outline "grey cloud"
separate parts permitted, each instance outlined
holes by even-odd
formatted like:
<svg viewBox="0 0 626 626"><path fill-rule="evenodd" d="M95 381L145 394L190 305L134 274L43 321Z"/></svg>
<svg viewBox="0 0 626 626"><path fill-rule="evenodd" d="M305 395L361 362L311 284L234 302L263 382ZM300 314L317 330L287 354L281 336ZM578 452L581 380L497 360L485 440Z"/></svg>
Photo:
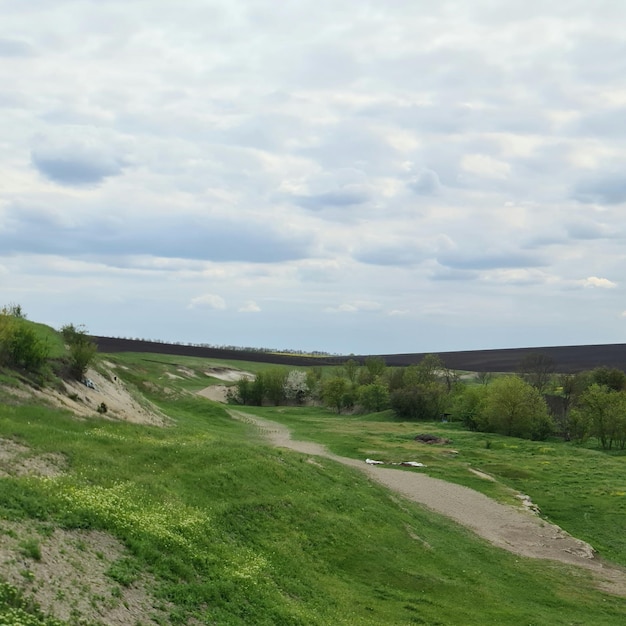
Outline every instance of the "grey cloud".
<svg viewBox="0 0 626 626"><path fill-rule="evenodd" d="M96 184L102 182L105 178L121 174L126 163L124 159L113 154L108 150L78 143L69 143L62 145L49 145L44 143L31 151L32 162L36 169L45 177L63 185L78 186Z"/></svg>
<svg viewBox="0 0 626 626"><path fill-rule="evenodd" d="M569 125L568 129L570 133L576 135L589 136L601 138L626 137L626 107L619 107L605 108L600 106L595 110L589 113L584 114L579 120ZM626 73L626 67L622 70Z"/></svg>
<svg viewBox="0 0 626 626"><path fill-rule="evenodd" d="M590 240L611 238L615 236L615 232L612 232L608 225L595 222L589 221L580 221L569 224L566 228L567 233L570 238L582 240Z"/></svg>
<svg viewBox="0 0 626 626"><path fill-rule="evenodd" d="M437 173L432 170L427 169L423 169L417 173L417 175L413 176L408 184L409 188L419 195L433 195L440 191L442 186Z"/></svg>
<svg viewBox="0 0 626 626"><path fill-rule="evenodd" d="M0 248L10 254L22 253L66 255L79 257L144 255L175 258L233 262L265 262L270 263L305 258L311 246L311 239L299 235L283 234L271 225L261 222L241 222L217 218L185 215L139 219L130 216L127 220L101 214L84 216L79 221L67 222L42 210L33 210L15 207L11 212L0 235Z"/></svg>
<svg viewBox="0 0 626 626"><path fill-rule="evenodd" d="M600 34L592 33L579 39L576 45L567 56L573 71L587 83L599 84L616 80L621 82L626 71L626 45L624 41L622 31L613 36L605 31ZM624 20L622 15L620 21Z"/></svg>
<svg viewBox="0 0 626 626"><path fill-rule="evenodd" d="M332 170L343 168L360 168L367 171L388 168L393 160L398 158L398 154L381 135L375 132L357 120L343 118L341 122L330 125L317 129L315 144L293 150L298 154L317 161L327 169Z"/></svg>
<svg viewBox="0 0 626 626"><path fill-rule="evenodd" d="M312 210L319 210L331 207L347 207L367 203L371 195L360 189L355 189L345 188L339 190L308 196L297 195L293 196L295 202L304 208Z"/></svg>
<svg viewBox="0 0 626 626"><path fill-rule="evenodd" d="M283 50L279 50L280 60L276 65L282 69L282 73L288 84L307 89L330 89L345 88L358 78L362 70L359 63L354 56L346 47L332 43L303 47L295 47L291 50L291 54L286 58Z"/></svg>
<svg viewBox="0 0 626 626"><path fill-rule="evenodd" d="M366 264L388 266L413 266L422 262L427 256L427 252L418 244L413 244L400 243L396 244L392 244L365 246L356 250L353 256L356 260Z"/></svg>
<svg viewBox="0 0 626 626"><path fill-rule="evenodd" d="M440 255L436 260L443 266L457 270L486 270L506 268L506 269L513 268L536 267L546 265L543 260L535 255L514 252L508 253L499 253L477 254L462 254L457 253Z"/></svg>
<svg viewBox="0 0 626 626"><path fill-rule="evenodd" d="M580 183L576 186L572 195L577 200L582 203L619 204L626 201L626 179L623 174L610 174L587 180Z"/></svg>
<svg viewBox="0 0 626 626"><path fill-rule="evenodd" d="M0 57L28 57L35 56L36 52L32 45L25 41L19 39L5 38L0 37Z"/></svg>
<svg viewBox="0 0 626 626"><path fill-rule="evenodd" d="M430 275L430 279L437 282L442 281L473 281L479 279L479 273L473 270L464 270L444 268L438 268L438 269Z"/></svg>
<svg viewBox="0 0 626 626"><path fill-rule="evenodd" d="M322 210L328 208L344 208L364 204L371 200L373 193L368 183L366 175L361 171L355 168L342 168L334 170L330 170L319 175L310 177L304 184L306 192L287 194L287 197L303 208L311 210Z"/></svg>

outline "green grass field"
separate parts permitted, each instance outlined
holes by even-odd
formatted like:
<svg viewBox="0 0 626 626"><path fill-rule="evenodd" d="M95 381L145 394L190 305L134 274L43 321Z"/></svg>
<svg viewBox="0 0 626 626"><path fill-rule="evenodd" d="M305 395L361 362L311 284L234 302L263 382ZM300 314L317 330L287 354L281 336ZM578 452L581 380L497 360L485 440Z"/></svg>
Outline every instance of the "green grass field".
<svg viewBox="0 0 626 626"><path fill-rule="evenodd" d="M495 548L451 522L372 484L360 473L323 458L311 464L304 455L266 446L249 426L230 419L222 407L184 392L208 385L200 375L208 362L150 355L106 355L106 359L129 369L117 368L118 376L142 392L174 420L172 427L160 428L94 419L80 420L61 410L15 403L0 403L0 437L29 446L33 453L61 452L69 463L65 474L50 478L0 476L0 520L36 520L65 528L102 529L121 540L130 553L111 573L111 585L128 584L146 572L153 576L155 601L168 603L167 624L188 624L193 616L199 624L311 625L508 624L623 624L626 617L625 599L602 593L587 583L585 572L554 563L524 559ZM509 497L505 489L471 475L469 466L489 472L508 485L529 493L551 520L592 543L607 558L626 564L624 543L625 457L553 442L534 443L466 432L451 424L396 423L387 415L345 418L321 409L276 408L252 410L291 426L298 437L319 441L338 453L352 457L380 456L393 461L409 457L425 462L431 475L466 484L502 499ZM418 447L412 438L419 432L442 433L454 442L441 448ZM197 371L197 377L169 378L180 366ZM250 364L231 364L253 372ZM0 593L0 607L10 602ZM453 447L459 454L446 454L444 450Z"/></svg>

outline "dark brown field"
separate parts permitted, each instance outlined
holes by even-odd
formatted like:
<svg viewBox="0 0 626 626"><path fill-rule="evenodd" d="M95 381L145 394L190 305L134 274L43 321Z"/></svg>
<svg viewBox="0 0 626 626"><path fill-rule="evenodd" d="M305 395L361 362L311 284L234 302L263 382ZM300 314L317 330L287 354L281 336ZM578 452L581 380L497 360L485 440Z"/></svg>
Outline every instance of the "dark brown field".
<svg viewBox="0 0 626 626"><path fill-rule="evenodd" d="M601 366L616 368L626 371L626 344L609 344L605 345L592 345L522 348L470 351L442 352L438 354L450 369L480 372L509 372L516 371L521 360L530 353L541 353L553 359L556 365L556 371L565 373L586 370ZM276 354L269 352L224 349L136 340L102 337L94 337L100 351L105 353L126 352L139 352L232 360L239 360L297 366L318 365L337 365L351 358L362 362L368 355L311 357L307 356ZM389 366L405 366L417 363L424 357L424 353L381 355Z"/></svg>

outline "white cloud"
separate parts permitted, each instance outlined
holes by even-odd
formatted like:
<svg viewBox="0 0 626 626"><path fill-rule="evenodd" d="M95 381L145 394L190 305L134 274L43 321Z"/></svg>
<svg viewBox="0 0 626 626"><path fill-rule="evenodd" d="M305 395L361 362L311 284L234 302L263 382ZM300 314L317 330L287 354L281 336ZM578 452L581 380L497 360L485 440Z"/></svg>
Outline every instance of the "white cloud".
<svg viewBox="0 0 626 626"><path fill-rule="evenodd" d="M613 282L608 279L592 276L585 279L578 281L583 287L588 288L596 288L613 289L617 287L617 283Z"/></svg>
<svg viewBox="0 0 626 626"><path fill-rule="evenodd" d="M481 154L469 154L463 157L461 164L463 170L469 173L488 178L500 179L504 179L508 177L511 169L510 164L487 155Z"/></svg>
<svg viewBox="0 0 626 626"><path fill-rule="evenodd" d="M379 302L358 300L351 302L343 303L335 307L327 307L324 312L337 313L345 313L368 312L378 311L383 307Z"/></svg>
<svg viewBox="0 0 626 626"><path fill-rule="evenodd" d="M242 306L238 310L239 312L250 313L254 313L262 311L259 306L255 301L249 300Z"/></svg>
<svg viewBox="0 0 626 626"><path fill-rule="evenodd" d="M616 314L603 325L588 325L599 303L584 287L602 290L602 303L615 312L626 299L626 286L604 277L620 277L625 261L626 92L623 85L623 28L626 4L604 1L578 21L571 19L571 2L467 3L390 2L378 11L366 11L358 1L284 3L279 12L269 1L186 3L184 10L165 0L146 3L76 2L68 14L64 3L22 1L0 12L0 90L2 129L0 204L0 282L7 299L22 303L32 319L50 314L62 324L70 301L93 332L207 341L206 319L192 314L184 328L173 324L181 302L196 310L214 310L210 342L366 352L457 349L552 343L614 342L622 333ZM272 302L272 315L249 316L246 326L228 310L252 313ZM429 319L425 332L414 332L413 324ZM379 333L380 315L394 321ZM64 25L51 39L50 23ZM550 301L550 316L536 303ZM135 312L151 310L149 321Z"/></svg>
<svg viewBox="0 0 626 626"><path fill-rule="evenodd" d="M192 298L188 306L189 309L200 308L205 308L217 310L222 310L226 308L226 302L221 296L213 294L206 294Z"/></svg>

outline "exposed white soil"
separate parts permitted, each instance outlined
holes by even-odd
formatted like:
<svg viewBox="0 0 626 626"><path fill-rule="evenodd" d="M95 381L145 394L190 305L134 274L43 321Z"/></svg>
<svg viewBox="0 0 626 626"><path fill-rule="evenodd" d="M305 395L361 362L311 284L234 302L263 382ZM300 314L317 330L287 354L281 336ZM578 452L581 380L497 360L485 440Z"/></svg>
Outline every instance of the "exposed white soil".
<svg viewBox="0 0 626 626"><path fill-rule="evenodd" d="M106 575L107 569L117 560L127 555L123 545L106 533L97 531L70 531L59 529L51 530L31 522L11 522L0 519L0 574L12 585L20 589L27 597L33 597L45 613L67 621L80 617L82 623L101 623L110 626L127 626L139 623L148 625L165 623L167 606L153 597L149 590L155 583L146 575L127 587L121 586ZM26 541L39 547L40 559L33 555L31 550L25 549Z"/></svg>
<svg viewBox="0 0 626 626"><path fill-rule="evenodd" d="M524 557L551 560L584 568L592 573L594 583L599 588L610 593L626 597L626 571L618 566L607 563L598 558L589 544L573 537L559 527L541 518L526 504L519 507L502 504L470 488L427 476L419 470L408 471L386 468L333 454L320 444L293 440L287 427L265 419L235 410L229 410L229 414L235 419L255 425L261 435L272 444L311 456L324 457L359 470L375 481L411 500L447 517L468 528L494 545Z"/></svg>
<svg viewBox="0 0 626 626"><path fill-rule="evenodd" d="M40 476L51 477L60 475L65 469L67 462L63 455L54 453L49 453L41 455L33 454L30 448L8 439L4 439L0 438L0 477L5 476Z"/></svg>
<svg viewBox="0 0 626 626"><path fill-rule="evenodd" d="M227 396L229 387L225 385L213 385L198 391L197 394L216 402L227 403Z"/></svg>
<svg viewBox="0 0 626 626"><path fill-rule="evenodd" d="M116 377L112 364L103 363L106 375L92 369L87 370L86 377L94 382L95 390L78 381L64 381L65 393L49 388L36 389L23 387L19 389L10 387L3 387L2 392L24 399L34 398L45 403L68 410L78 416L86 417L98 414L97 408L104 402L108 411L100 415L104 418L115 419L141 424L164 426L169 423L170 419L160 412L157 407L144 400L140 403L128 390L124 384Z"/></svg>
<svg viewBox="0 0 626 626"><path fill-rule="evenodd" d="M244 371L231 368L221 367L214 367L204 371L207 376L227 382L236 382L244 378L251 380L255 378L254 374ZM197 392L197 394L216 402L227 403L227 395L230 387L227 385L211 385Z"/></svg>
<svg viewBox="0 0 626 626"><path fill-rule="evenodd" d="M213 367L204 371L205 375L227 382L235 382L243 378L250 380L254 379L255 375L249 372L225 367Z"/></svg>

